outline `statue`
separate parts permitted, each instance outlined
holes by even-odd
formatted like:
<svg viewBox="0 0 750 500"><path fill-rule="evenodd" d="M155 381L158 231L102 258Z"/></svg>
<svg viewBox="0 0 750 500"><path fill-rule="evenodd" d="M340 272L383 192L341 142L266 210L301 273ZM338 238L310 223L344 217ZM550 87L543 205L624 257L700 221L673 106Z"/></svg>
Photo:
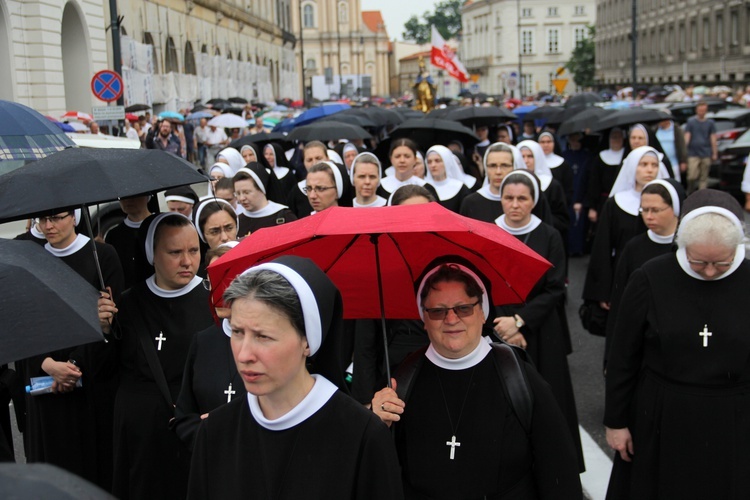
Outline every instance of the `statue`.
<svg viewBox="0 0 750 500"><path fill-rule="evenodd" d="M419 56L419 72L414 86L416 99L414 109L427 113L432 110L435 106L436 91L437 89L432 78L427 70L423 57Z"/></svg>

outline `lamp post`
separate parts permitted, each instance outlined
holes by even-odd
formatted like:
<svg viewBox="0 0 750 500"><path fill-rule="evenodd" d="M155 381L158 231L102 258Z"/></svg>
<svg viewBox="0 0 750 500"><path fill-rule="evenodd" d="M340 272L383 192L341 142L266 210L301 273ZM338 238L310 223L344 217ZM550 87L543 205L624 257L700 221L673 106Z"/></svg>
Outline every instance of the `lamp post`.
<svg viewBox="0 0 750 500"><path fill-rule="evenodd" d="M298 4L298 12L300 27L300 34L299 38L300 44L300 54L301 62L300 67L302 90L302 94L303 106L307 106L307 100L305 72L304 46L303 37L304 21L302 15L302 3L301 0Z"/></svg>

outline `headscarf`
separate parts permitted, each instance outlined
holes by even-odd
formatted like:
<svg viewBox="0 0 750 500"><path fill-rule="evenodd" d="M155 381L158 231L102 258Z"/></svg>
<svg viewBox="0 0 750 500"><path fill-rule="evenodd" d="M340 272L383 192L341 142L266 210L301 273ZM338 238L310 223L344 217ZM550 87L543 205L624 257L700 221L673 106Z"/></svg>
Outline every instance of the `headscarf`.
<svg viewBox="0 0 750 500"><path fill-rule="evenodd" d="M542 222L537 216L532 213L530 217L529 223L522 227L512 227L506 223L506 214L502 214L494 221L497 225L509 233L515 236L524 235L536 229ZM501 183L500 190L501 195L505 185L511 181L514 176L523 176L531 180L534 186L534 201L532 209L536 207L540 198L540 191L542 191L540 179L533 173L526 169L518 169L506 175Z"/></svg>
<svg viewBox="0 0 750 500"><path fill-rule="evenodd" d="M618 127L614 127L609 132L607 139L607 148L602 150L599 154L602 161L608 165L617 166L621 164L626 148L624 133L624 131ZM611 149L609 142L609 136L616 131L623 133L623 146L617 151Z"/></svg>
<svg viewBox="0 0 750 500"><path fill-rule="evenodd" d="M550 169L559 167L564 161L564 158L556 154L553 148L553 152L548 155L545 155L547 165ZM537 139L538 142L543 136L549 136L557 148L557 142L556 137L550 131L545 131L540 133Z"/></svg>
<svg viewBox="0 0 750 500"><path fill-rule="evenodd" d="M515 140L515 136L513 128L509 125L505 124L500 124L502 125L498 125L498 129L502 128L506 130L510 138L511 143L516 141Z"/></svg>
<svg viewBox="0 0 750 500"><path fill-rule="evenodd" d="M664 179L656 179L646 184L643 188L653 185L660 185L664 187L669 194L675 216L680 217L681 205L685 200L686 194L681 184L675 180L670 178L666 178Z"/></svg>
<svg viewBox="0 0 750 500"><path fill-rule="evenodd" d="M327 156L330 161L343 165L344 165L344 161L340 155L335 151L331 149L326 149Z"/></svg>
<svg viewBox="0 0 750 500"><path fill-rule="evenodd" d="M462 258L455 256L448 256L437 259L427 266L427 270L419 282L416 294L417 307L421 320L425 320L421 296L425 285L429 277L436 273L443 265L455 266L468 275L475 281L482 291L482 300L481 305L485 319L489 318L490 310L488 287L482 279L478 276L476 271L470 269Z"/></svg>
<svg viewBox="0 0 750 500"><path fill-rule="evenodd" d="M375 164L378 168L378 187L380 184L380 175L381 163L377 157L373 154L369 152L359 153L353 160L352 163L350 179L352 185L354 185L355 169L359 162L366 163Z"/></svg>
<svg viewBox="0 0 750 500"><path fill-rule="evenodd" d="M426 173L425 180L435 188L440 200L447 200L456 196L464 185L463 180L463 171L454 155L452 151L446 147L441 145L436 145L429 148L425 156L428 160L431 154L438 154L443 161L446 178L440 181L436 181L431 174L429 167L425 168Z"/></svg>
<svg viewBox="0 0 750 500"><path fill-rule="evenodd" d="M217 159L222 158L227 160L232 170L232 175L228 176L231 177L241 168L246 164L240 152L235 149L236 148L228 147L219 152L216 157Z"/></svg>
<svg viewBox="0 0 750 500"><path fill-rule="evenodd" d="M207 242L199 223L201 214L204 208L212 202L219 204L224 204L230 208L235 215L235 222L238 228L239 226L239 222L237 218L235 209L230 203L223 199L214 197L210 194L199 199L198 203L194 208L193 217L192 221L201 240L205 243Z"/></svg>
<svg viewBox="0 0 750 500"><path fill-rule="evenodd" d="M625 159L622 167L614 183L609 195L610 197L614 197L617 204L620 208L631 215L638 216L640 205L640 193L636 191L636 169L643 156L650 154L659 159L659 154L657 150L649 146L642 146L632 151ZM657 179L664 179L669 177L666 167L660 161Z"/></svg>
<svg viewBox="0 0 750 500"><path fill-rule="evenodd" d="M236 172L232 170L231 166L226 164L222 162L215 162L209 170L209 177L214 170L219 170L223 173L225 178L232 178Z"/></svg>
<svg viewBox="0 0 750 500"><path fill-rule="evenodd" d="M533 173L538 177L541 183L543 192L547 190L553 178L551 171L548 164L547 158L538 142L531 140L525 140L518 143L517 147L520 150L524 148L528 149L532 152L534 159L534 169Z"/></svg>
<svg viewBox="0 0 750 500"><path fill-rule="evenodd" d="M182 186L174 188L165 191L165 202L173 201L177 201L189 204L194 205L198 202L199 198L193 189L189 186Z"/></svg>
<svg viewBox="0 0 750 500"><path fill-rule="evenodd" d="M154 256L155 244L154 239L156 230L161 223L167 218L172 217L181 217L190 221L190 219L183 215L177 212L167 212L150 216L145 220L141 226L141 230L145 230L145 246L144 246L147 263L153 266L154 262ZM191 226L193 226L191 221Z"/></svg>
<svg viewBox="0 0 750 500"><path fill-rule="evenodd" d="M262 155L262 152L259 152L257 147L253 144L246 144L241 147L240 151L241 155L244 151L248 150L252 150L256 159L252 161L259 161L259 159ZM246 164L243 156L243 165Z"/></svg>

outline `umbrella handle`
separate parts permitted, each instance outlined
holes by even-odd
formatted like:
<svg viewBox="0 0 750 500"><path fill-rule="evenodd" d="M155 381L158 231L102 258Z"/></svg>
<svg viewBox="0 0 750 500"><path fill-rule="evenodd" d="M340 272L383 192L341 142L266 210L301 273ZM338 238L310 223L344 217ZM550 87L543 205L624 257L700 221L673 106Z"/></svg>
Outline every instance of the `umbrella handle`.
<svg viewBox="0 0 750 500"><path fill-rule="evenodd" d="M370 235L370 242L374 245L377 275L378 281L378 292L381 314L381 322L382 334L384 345L384 357L387 382L387 387L392 389L389 354L388 353L388 343L386 327L385 313L382 280L380 269L380 263L379 246L378 242L380 234Z"/></svg>
<svg viewBox="0 0 750 500"><path fill-rule="evenodd" d="M99 288L100 291L105 291L107 290L104 283L101 267L98 256L95 239L95 235L93 231L89 213L88 206L82 205L81 209L86 225L88 231L91 236L91 245L94 257L94 260L100 287Z"/></svg>

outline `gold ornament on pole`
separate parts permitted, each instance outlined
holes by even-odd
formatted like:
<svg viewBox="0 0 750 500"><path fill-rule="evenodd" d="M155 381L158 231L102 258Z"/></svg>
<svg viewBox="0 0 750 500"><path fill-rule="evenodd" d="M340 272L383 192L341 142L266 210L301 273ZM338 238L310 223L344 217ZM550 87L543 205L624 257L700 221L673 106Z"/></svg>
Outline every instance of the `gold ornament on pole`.
<svg viewBox="0 0 750 500"><path fill-rule="evenodd" d="M437 89L426 67L423 56L419 56L419 72L414 87L416 99L414 109L427 113L435 107L435 99Z"/></svg>

